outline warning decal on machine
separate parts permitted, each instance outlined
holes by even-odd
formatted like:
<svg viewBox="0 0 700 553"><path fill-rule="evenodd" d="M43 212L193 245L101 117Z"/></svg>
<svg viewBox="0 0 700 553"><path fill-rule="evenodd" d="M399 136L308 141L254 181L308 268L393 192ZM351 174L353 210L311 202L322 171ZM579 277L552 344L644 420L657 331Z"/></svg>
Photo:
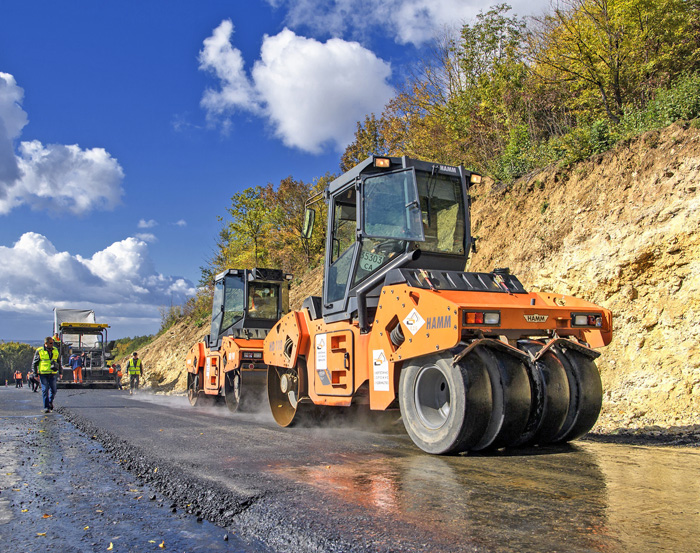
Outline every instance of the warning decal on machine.
<svg viewBox="0 0 700 553"><path fill-rule="evenodd" d="M326 336L324 333L316 336L315 358L316 364L315 368L322 385L330 385L331 383L328 373L327 368Z"/></svg>
<svg viewBox="0 0 700 553"><path fill-rule="evenodd" d="M375 391L390 391L389 380L389 372L388 361L383 350L373 350L373 382Z"/></svg>
<svg viewBox="0 0 700 553"><path fill-rule="evenodd" d="M417 311L415 307L406 317L403 321L404 324L413 335L415 335L425 323L425 321Z"/></svg>

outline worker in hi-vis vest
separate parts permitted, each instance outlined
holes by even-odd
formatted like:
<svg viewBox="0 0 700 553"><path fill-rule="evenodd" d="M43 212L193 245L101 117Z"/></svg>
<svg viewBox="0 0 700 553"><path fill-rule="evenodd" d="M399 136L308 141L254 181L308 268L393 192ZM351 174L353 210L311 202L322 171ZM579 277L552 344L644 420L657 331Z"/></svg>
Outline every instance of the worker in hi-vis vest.
<svg viewBox="0 0 700 553"><path fill-rule="evenodd" d="M83 354L79 353L73 353L69 358L69 364L73 370L73 382L83 384L82 370L84 365Z"/></svg>
<svg viewBox="0 0 700 553"><path fill-rule="evenodd" d="M127 367L127 371L129 375L130 386L129 393L132 394L134 389L138 390L140 377L143 373L142 361L138 357L138 353L133 351L132 358L128 362Z"/></svg>
<svg viewBox="0 0 700 553"><path fill-rule="evenodd" d="M52 411L54 407L53 402L56 397L58 373L60 369L59 353L58 349L54 344L54 339L51 337L46 337L44 346L37 349L32 363L32 367L39 377L41 383L44 412L47 413Z"/></svg>

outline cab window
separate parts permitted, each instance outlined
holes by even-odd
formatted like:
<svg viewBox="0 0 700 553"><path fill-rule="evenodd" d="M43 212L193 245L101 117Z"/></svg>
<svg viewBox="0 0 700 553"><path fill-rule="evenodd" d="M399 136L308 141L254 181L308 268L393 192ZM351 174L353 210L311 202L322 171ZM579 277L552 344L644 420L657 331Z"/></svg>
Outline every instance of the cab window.
<svg viewBox="0 0 700 553"><path fill-rule="evenodd" d="M440 174L436 175L418 174L418 189L425 240L419 247L424 250L433 252L463 255L465 244L465 213L461 182L458 178Z"/></svg>
<svg viewBox="0 0 700 553"><path fill-rule="evenodd" d="M334 199L333 212L333 221L331 241L331 261L326 282L326 300L331 303L342 299L350 276L353 254L356 242L356 188L352 187L340 194Z"/></svg>
<svg viewBox="0 0 700 553"><path fill-rule="evenodd" d="M265 283L252 283L249 287L249 294L248 303L250 316L254 318L272 319L275 320L278 318L278 308L279 286Z"/></svg>

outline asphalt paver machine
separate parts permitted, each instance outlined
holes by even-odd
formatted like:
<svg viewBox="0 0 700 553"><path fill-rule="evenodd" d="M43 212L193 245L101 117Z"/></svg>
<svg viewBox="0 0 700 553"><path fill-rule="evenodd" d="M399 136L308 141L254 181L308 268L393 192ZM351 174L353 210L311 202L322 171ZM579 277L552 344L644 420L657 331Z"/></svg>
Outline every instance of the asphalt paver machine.
<svg viewBox="0 0 700 553"><path fill-rule="evenodd" d="M307 297L301 309L284 316L265 337L263 360L268 366L268 397L273 416L282 427L294 424L304 412L318 411L319 406L367 405L374 410L399 409L404 426L415 444L426 452L438 454L570 441L588 432L597 420L602 404L602 384L594 361L613 336L611 311L569 295L527 292L519 280L505 268L486 273L464 272L474 242L470 234L469 187L482 177L463 168L400 157L370 157L333 181L327 190L328 216L323 297ZM313 226L314 212L307 209L307 231Z"/></svg>
<svg viewBox="0 0 700 553"><path fill-rule="evenodd" d="M58 341L60 356L61 370L58 386L64 388L118 388L117 377L107 362L113 358L111 350L115 343L107 341L107 334L108 324L96 322L94 310L68 309L54 308L54 334L58 334ZM74 378L74 372L69 362L71 355L81 355L83 360L82 375L82 382L76 382Z"/></svg>
<svg viewBox="0 0 700 553"><path fill-rule="evenodd" d="M203 399L224 399L227 406L233 412L259 395L252 392L264 390L267 368L262 359L263 339L281 316L289 311L289 283L293 277L279 269L229 269L218 274L215 279L210 334L191 348L186 357L187 385L189 402L194 406Z"/></svg>

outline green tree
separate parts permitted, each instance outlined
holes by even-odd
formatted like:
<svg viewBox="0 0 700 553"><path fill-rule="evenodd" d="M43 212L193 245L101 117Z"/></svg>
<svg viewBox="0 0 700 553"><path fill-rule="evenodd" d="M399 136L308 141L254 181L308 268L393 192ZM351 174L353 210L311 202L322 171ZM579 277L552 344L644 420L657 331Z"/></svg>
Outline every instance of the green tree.
<svg viewBox="0 0 700 553"><path fill-rule="evenodd" d="M570 105L589 120L593 120L603 113L614 123L618 123L627 105L642 105L648 101L652 91L662 84L666 85L684 71L692 71L698 68L698 45L698 0L563 0L551 13L536 20L537 24L529 31L529 50L534 68L540 78L553 82L567 82L572 91Z"/></svg>
<svg viewBox="0 0 700 553"><path fill-rule="evenodd" d="M115 359L121 359L130 355L134 351L138 351L138 350L152 341L154 337L153 335L144 335L142 336L134 336L133 338L129 337L122 338L115 341L115 346L112 351Z"/></svg>
<svg viewBox="0 0 700 553"><path fill-rule="evenodd" d="M271 207L266 204L264 189L259 185L234 195L231 199L231 206L227 210L231 218L227 228L221 237L226 243L228 257L225 261L234 260L238 262L246 259L249 263L243 263L244 266L263 266L266 259L266 251L262 250L264 236L268 233L272 224L273 215Z"/></svg>
<svg viewBox="0 0 700 553"><path fill-rule="evenodd" d="M512 132L525 124L529 133L536 121L529 114L524 92L528 87L528 73L523 49L524 21L516 16L509 16L511 8L506 4L499 4L479 14L474 22L463 26L459 35L446 33L433 44L429 55L422 59L400 92L389 104L382 117L381 126L383 143L391 150L408 155L450 164L462 164L475 169L496 169L497 159L509 143Z"/></svg>
<svg viewBox="0 0 700 553"><path fill-rule="evenodd" d="M271 208L272 231L266 237L267 247L273 265L289 272L296 272L311 265L317 260L318 254L317 237L305 238L302 233L306 206L308 200L325 189L332 179L331 175L326 175L313 184L294 179L290 176L282 180L277 188L269 184L265 191L266 202Z"/></svg>
<svg viewBox="0 0 700 553"><path fill-rule="evenodd" d="M383 128L383 120L378 120L374 114L366 116L364 122L358 122L354 140L345 150L341 158L340 168L342 172L346 172L354 166L368 157L373 154L381 156L390 154L390 149L387 143Z"/></svg>
<svg viewBox="0 0 700 553"><path fill-rule="evenodd" d="M9 382L14 382L13 372L19 369L25 377L31 367L32 360L35 352L35 348L25 343L13 342L4 342L0 344L0 384L4 385L5 379Z"/></svg>

